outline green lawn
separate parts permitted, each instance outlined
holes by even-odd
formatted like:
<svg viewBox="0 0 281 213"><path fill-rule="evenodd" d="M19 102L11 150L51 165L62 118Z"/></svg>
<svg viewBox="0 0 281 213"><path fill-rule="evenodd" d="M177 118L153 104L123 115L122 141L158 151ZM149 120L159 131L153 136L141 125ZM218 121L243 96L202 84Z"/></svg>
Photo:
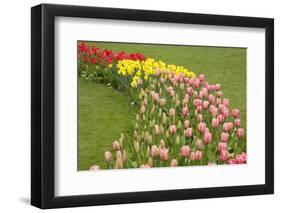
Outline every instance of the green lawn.
<svg viewBox="0 0 281 213"><path fill-rule="evenodd" d="M115 43L94 42L98 47L110 49L117 51L123 50L129 53L142 52L145 56L163 60L164 62L178 65L182 65L193 71L197 74L204 73L208 82L212 83L221 83L222 86L223 96L230 99L230 108L240 108L241 113L242 127L246 125L246 49L242 48L227 48L205 47L185 46L163 45L147 45ZM78 155L79 163L79 169L88 169L90 165L94 163L101 164L103 161L103 153L106 148L110 147L113 140L118 138L120 131L126 129L129 133L132 129L131 119L134 113L133 109L130 105L129 100L123 95L105 85L100 85L79 80L79 151Z"/></svg>
<svg viewBox="0 0 281 213"><path fill-rule="evenodd" d="M101 166L104 166L103 156L104 152L110 148L113 141L119 139L120 133L125 130L130 133L133 131L132 124L132 120L134 117L134 110L130 103L129 99L119 92L105 85L86 81L80 79L79 82L79 135L79 141L78 146L79 150L78 157L78 170L87 170L91 164L97 164Z"/></svg>

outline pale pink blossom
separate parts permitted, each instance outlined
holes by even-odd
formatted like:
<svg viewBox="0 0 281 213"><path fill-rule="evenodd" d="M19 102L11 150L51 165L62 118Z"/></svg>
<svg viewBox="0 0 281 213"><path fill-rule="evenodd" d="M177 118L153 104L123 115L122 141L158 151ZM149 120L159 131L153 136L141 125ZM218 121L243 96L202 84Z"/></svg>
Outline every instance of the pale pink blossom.
<svg viewBox="0 0 281 213"><path fill-rule="evenodd" d="M161 98L160 101L160 106L164 106L166 103L166 99L165 98Z"/></svg>
<svg viewBox="0 0 281 213"><path fill-rule="evenodd" d="M143 104L140 110L141 113L144 113L146 109L144 105Z"/></svg>
<svg viewBox="0 0 281 213"><path fill-rule="evenodd" d="M178 161L176 159L172 159L170 163L171 168L172 167L176 167L178 165Z"/></svg>
<svg viewBox="0 0 281 213"><path fill-rule="evenodd" d="M240 126L241 122L241 120L239 119L235 119L234 122L235 126L238 127Z"/></svg>
<svg viewBox="0 0 281 213"><path fill-rule="evenodd" d="M206 145L210 143L212 138L212 134L209 132L205 132L204 135L203 140Z"/></svg>
<svg viewBox="0 0 281 213"><path fill-rule="evenodd" d="M237 118L238 117L240 113L239 109L233 109L232 112L232 116L233 118Z"/></svg>
<svg viewBox="0 0 281 213"><path fill-rule="evenodd" d="M214 96L211 94L209 94L208 99L208 101L212 104L214 104Z"/></svg>
<svg viewBox="0 0 281 213"><path fill-rule="evenodd" d="M213 118L212 121L212 126L213 128L217 128L218 127L220 122L219 121L217 118Z"/></svg>
<svg viewBox="0 0 281 213"><path fill-rule="evenodd" d="M229 152L226 150L222 150L220 153L220 160L225 161L227 161L229 157Z"/></svg>
<svg viewBox="0 0 281 213"><path fill-rule="evenodd" d="M150 150L150 153L153 158L157 157L158 155L158 147L155 145L153 145Z"/></svg>
<svg viewBox="0 0 281 213"><path fill-rule="evenodd" d="M209 105L209 101L204 101L203 104L203 108L206 109L207 109Z"/></svg>
<svg viewBox="0 0 281 213"><path fill-rule="evenodd" d="M186 137L188 138L192 136L192 128L188 128L185 130L184 131L185 138Z"/></svg>
<svg viewBox="0 0 281 213"><path fill-rule="evenodd" d="M185 120L184 123L185 128L188 128L190 124L189 120Z"/></svg>
<svg viewBox="0 0 281 213"><path fill-rule="evenodd" d="M227 143L221 142L217 145L219 146L217 147L220 153L222 150L227 150Z"/></svg>
<svg viewBox="0 0 281 213"><path fill-rule="evenodd" d="M198 125L198 129L202 134L204 132L206 128L206 124L204 122L200 122Z"/></svg>
<svg viewBox="0 0 281 213"><path fill-rule="evenodd" d="M93 165L88 169L91 171L96 171L100 169L101 168L97 165Z"/></svg>
<svg viewBox="0 0 281 213"><path fill-rule="evenodd" d="M223 142L227 142L229 138L229 134L225 132L222 132L221 135L221 141Z"/></svg>
<svg viewBox="0 0 281 213"><path fill-rule="evenodd" d="M202 114L198 114L197 117L198 121L202 122L203 120L203 115Z"/></svg>
<svg viewBox="0 0 281 213"><path fill-rule="evenodd" d="M170 134L172 135L176 134L177 130L176 126L174 125L170 125L169 130Z"/></svg>
<svg viewBox="0 0 281 213"><path fill-rule="evenodd" d="M215 90L218 91L221 89L221 85L219 84L215 84Z"/></svg>
<svg viewBox="0 0 281 213"><path fill-rule="evenodd" d="M196 160L201 160L202 158L202 151L197 150L195 153L195 156Z"/></svg>
<svg viewBox="0 0 281 213"><path fill-rule="evenodd" d="M201 139L199 138L197 138L196 141L196 146L200 151L202 149L203 145L203 143Z"/></svg>
<svg viewBox="0 0 281 213"><path fill-rule="evenodd" d="M239 128L238 127L237 131L236 135L237 133L238 138L242 138L244 135L244 129L243 128Z"/></svg>
<svg viewBox="0 0 281 213"><path fill-rule="evenodd" d="M227 107L229 106L229 99L224 98L223 101L223 105Z"/></svg>
<svg viewBox="0 0 281 213"><path fill-rule="evenodd" d="M167 161L169 157L169 150L165 148L161 148L163 149L160 149L160 154L159 152L160 158L162 161Z"/></svg>
<svg viewBox="0 0 281 213"><path fill-rule="evenodd" d="M187 145L185 145L181 147L181 153L182 157L183 157L187 158L189 155L190 151L190 147Z"/></svg>
<svg viewBox="0 0 281 213"><path fill-rule="evenodd" d="M112 160L112 156L111 152L107 151L104 153L104 159L107 161L111 161Z"/></svg>
<svg viewBox="0 0 281 213"><path fill-rule="evenodd" d="M174 117L175 115L175 110L176 109L172 108L170 110L170 117Z"/></svg>
<svg viewBox="0 0 281 213"><path fill-rule="evenodd" d="M141 168L150 168L152 167L148 164L144 164L139 167Z"/></svg>
<svg viewBox="0 0 281 213"><path fill-rule="evenodd" d="M203 82L205 78L204 74L200 74L199 76L199 80L202 82Z"/></svg>
<svg viewBox="0 0 281 213"><path fill-rule="evenodd" d="M120 145L118 141L114 141L112 144L113 150L116 150L114 151L120 150Z"/></svg>
<svg viewBox="0 0 281 213"><path fill-rule="evenodd" d="M182 110L182 114L184 117L188 114L189 110L188 107L183 107Z"/></svg>

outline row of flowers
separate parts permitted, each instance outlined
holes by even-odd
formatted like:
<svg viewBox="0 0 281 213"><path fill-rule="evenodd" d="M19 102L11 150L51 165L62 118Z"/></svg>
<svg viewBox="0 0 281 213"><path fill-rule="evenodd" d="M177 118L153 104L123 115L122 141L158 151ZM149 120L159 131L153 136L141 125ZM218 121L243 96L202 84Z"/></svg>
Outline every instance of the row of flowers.
<svg viewBox="0 0 281 213"><path fill-rule="evenodd" d="M186 68L174 65L168 65L163 62L143 56L143 59L131 59L125 58L113 61L106 67L102 67L105 73L109 68L121 79L126 81L130 86L124 87L122 81L118 82L117 88L121 88L133 95L136 106L136 113L134 131L130 134L121 133L120 138L112 143L112 147L105 151L104 156L105 166L101 166L101 168L114 168L118 169L125 168L145 168L156 167L228 164L241 164L246 163L247 158L246 151L246 143L245 130L241 126L240 113L239 109L231 109L229 99L223 97L220 84L212 84L205 80L205 76L201 74L197 76ZM94 165L89 168L94 171L100 169L99 165ZM80 48L80 52L88 52ZM113 51L107 51L114 55Z"/></svg>

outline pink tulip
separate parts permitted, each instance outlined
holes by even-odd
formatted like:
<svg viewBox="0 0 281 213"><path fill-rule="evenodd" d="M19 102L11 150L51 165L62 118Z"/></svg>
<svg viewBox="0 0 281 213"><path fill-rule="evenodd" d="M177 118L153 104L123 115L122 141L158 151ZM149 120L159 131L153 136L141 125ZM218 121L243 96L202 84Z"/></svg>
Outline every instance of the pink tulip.
<svg viewBox="0 0 281 213"><path fill-rule="evenodd" d="M190 124L189 120L185 120L184 123L185 128L188 128Z"/></svg>
<svg viewBox="0 0 281 213"><path fill-rule="evenodd" d="M189 110L188 107L183 107L182 110L182 114L184 117L188 114Z"/></svg>
<svg viewBox="0 0 281 213"><path fill-rule="evenodd" d="M172 167L176 167L178 165L178 161L176 159L172 159L171 163L170 161L170 166Z"/></svg>
<svg viewBox="0 0 281 213"><path fill-rule="evenodd" d="M197 117L198 121L202 122L203 121L203 117L202 114L198 114Z"/></svg>
<svg viewBox="0 0 281 213"><path fill-rule="evenodd" d="M159 152L160 158L162 161L167 161L169 156L169 150L165 148L161 149L160 150L160 154Z"/></svg>
<svg viewBox="0 0 281 213"><path fill-rule="evenodd" d="M201 83L199 79L195 79L193 83L193 85L195 88L199 88L199 87Z"/></svg>
<svg viewBox="0 0 281 213"><path fill-rule="evenodd" d="M153 159L154 158L158 156L158 149L156 145L153 145L151 148L150 153Z"/></svg>
<svg viewBox="0 0 281 213"><path fill-rule="evenodd" d="M240 113L238 109L233 109L232 112L232 116L233 118L237 118L238 117Z"/></svg>
<svg viewBox="0 0 281 213"><path fill-rule="evenodd" d="M235 119L234 122L235 126L238 127L240 126L241 122L241 120L239 119Z"/></svg>
<svg viewBox="0 0 281 213"><path fill-rule="evenodd" d="M230 131L233 127L233 123L231 122L227 122L223 124L223 130L226 132Z"/></svg>
<svg viewBox="0 0 281 213"><path fill-rule="evenodd" d="M202 151L197 150L195 153L195 156L196 160L201 160L202 158Z"/></svg>
<svg viewBox="0 0 281 213"><path fill-rule="evenodd" d="M221 98L217 98L216 101L216 105L220 105L221 103Z"/></svg>
<svg viewBox="0 0 281 213"><path fill-rule="evenodd" d="M182 157L187 158L189 155L190 151L190 147L186 145L185 145L181 147L181 153Z"/></svg>
<svg viewBox="0 0 281 213"><path fill-rule="evenodd" d="M160 106L164 106L166 103L166 99L165 98L161 98L160 101Z"/></svg>
<svg viewBox="0 0 281 213"><path fill-rule="evenodd" d="M220 160L225 161L227 161L229 157L229 152L226 150L222 150L220 154Z"/></svg>
<svg viewBox="0 0 281 213"><path fill-rule="evenodd" d="M209 102L212 104L214 103L214 97L211 93L208 97Z"/></svg>
<svg viewBox="0 0 281 213"><path fill-rule="evenodd" d="M224 116L221 114L220 113L217 117L217 118L221 124L224 120Z"/></svg>
<svg viewBox="0 0 281 213"><path fill-rule="evenodd" d="M198 125L198 129L202 134L204 132L206 128L206 124L204 122L200 122Z"/></svg>
<svg viewBox="0 0 281 213"><path fill-rule="evenodd" d="M190 154L190 158L192 161L196 160L196 157L195 152L192 151Z"/></svg>
<svg viewBox="0 0 281 213"><path fill-rule="evenodd" d="M152 98L155 103L158 103L159 101L159 94L155 92L152 93Z"/></svg>
<svg viewBox="0 0 281 213"><path fill-rule="evenodd" d="M176 134L176 132L177 130L175 125L170 125L169 130L170 134L172 135Z"/></svg>
<svg viewBox="0 0 281 213"><path fill-rule="evenodd" d="M223 101L223 105L227 107L229 106L229 99L224 98Z"/></svg>
<svg viewBox="0 0 281 213"><path fill-rule="evenodd" d="M216 94L216 96L220 98L222 96L222 92L221 91L217 91Z"/></svg>
<svg viewBox="0 0 281 213"><path fill-rule="evenodd" d="M144 164L139 167L141 168L150 168L152 167L148 164Z"/></svg>
<svg viewBox="0 0 281 213"><path fill-rule="evenodd" d="M146 109L144 105L143 104L140 110L141 113L144 113Z"/></svg>
<svg viewBox="0 0 281 213"><path fill-rule="evenodd" d="M215 90L218 91L221 89L221 85L219 84L215 84Z"/></svg>
<svg viewBox="0 0 281 213"><path fill-rule="evenodd" d="M220 142L218 145L218 149L220 153L222 150L227 150L227 143Z"/></svg>
<svg viewBox="0 0 281 213"><path fill-rule="evenodd" d="M229 137L229 134L225 132L222 132L221 135L221 141L223 142L227 142Z"/></svg>
<svg viewBox="0 0 281 213"><path fill-rule="evenodd" d="M193 101L195 107L197 107L201 105L202 105L202 100L200 99L194 99L194 103Z"/></svg>
<svg viewBox="0 0 281 213"><path fill-rule="evenodd" d="M212 134L209 132L205 132L204 135L203 140L206 145L210 143L212 138Z"/></svg>
<svg viewBox="0 0 281 213"><path fill-rule="evenodd" d="M217 128L218 127L220 122L219 121L217 118L213 118L212 121L212 126L213 128Z"/></svg>
<svg viewBox="0 0 281 213"><path fill-rule="evenodd" d="M104 159L107 161L111 161L112 160L112 156L111 152L107 151L104 153Z"/></svg>
<svg viewBox="0 0 281 213"><path fill-rule="evenodd" d="M189 138L190 137L192 136L192 128L187 128L184 132L185 137Z"/></svg>
<svg viewBox="0 0 281 213"><path fill-rule="evenodd" d="M172 108L170 110L170 117L174 117L175 115L175 110L176 109Z"/></svg>
<svg viewBox="0 0 281 213"><path fill-rule="evenodd" d="M160 148L164 148L165 147L165 143L163 139L161 139L160 142Z"/></svg>
<svg viewBox="0 0 281 213"><path fill-rule="evenodd" d="M238 128L237 130L237 134L238 138L242 138L244 135L244 129L242 128Z"/></svg>
<svg viewBox="0 0 281 213"><path fill-rule="evenodd" d="M200 151L202 149L203 143L201 139L199 138L197 138L196 142L196 146Z"/></svg>
<svg viewBox="0 0 281 213"><path fill-rule="evenodd" d="M227 118L229 114L229 110L227 108L223 108L222 111L222 115L225 117L223 118Z"/></svg>
<svg viewBox="0 0 281 213"><path fill-rule="evenodd" d="M196 107L196 110L199 112L201 112L203 109L202 105L200 105Z"/></svg>
<svg viewBox="0 0 281 213"><path fill-rule="evenodd" d="M155 135L159 135L161 131L161 130L158 124L156 124L154 128L155 131Z"/></svg>
<svg viewBox="0 0 281 213"><path fill-rule="evenodd" d="M199 80L202 82L203 82L205 78L204 74L200 74L199 76Z"/></svg>
<svg viewBox="0 0 281 213"><path fill-rule="evenodd" d="M97 165L93 165L88 169L91 171L96 171L100 169L101 168Z"/></svg>
<svg viewBox="0 0 281 213"><path fill-rule="evenodd" d="M190 96L193 95L193 91L192 87L189 87L188 86L187 91Z"/></svg>
<svg viewBox="0 0 281 213"><path fill-rule="evenodd" d="M206 109L207 109L209 105L209 101L204 101L203 104L203 108Z"/></svg>
<svg viewBox="0 0 281 213"><path fill-rule="evenodd" d="M116 150L114 151L120 150L120 145L118 141L114 141L112 144L113 150Z"/></svg>

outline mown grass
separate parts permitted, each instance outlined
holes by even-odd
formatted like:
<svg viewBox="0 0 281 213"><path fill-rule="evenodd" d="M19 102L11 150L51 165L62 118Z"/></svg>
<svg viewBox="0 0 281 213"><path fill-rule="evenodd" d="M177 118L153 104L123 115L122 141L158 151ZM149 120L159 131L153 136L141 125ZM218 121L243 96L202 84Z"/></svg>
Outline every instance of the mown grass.
<svg viewBox="0 0 281 213"><path fill-rule="evenodd" d="M197 74L204 73L208 82L212 83L221 83L223 93L223 97L230 98L230 108L240 108L241 114L242 126L246 127L246 48L240 48L203 47L195 46L156 45L146 44L133 44L117 43L95 42L88 42L88 44L95 44L102 49L111 49L115 51L119 51L123 50L129 53L141 52L146 56L162 60L167 63L182 65L193 71ZM103 153L105 149L110 147L113 140L119 137L120 130L126 130L130 132L131 127L131 119L134 113L128 99L118 92L105 86L83 81L80 80L79 93L79 151L78 155L79 163L79 169L88 169L90 165L94 163L101 164L103 161Z"/></svg>

